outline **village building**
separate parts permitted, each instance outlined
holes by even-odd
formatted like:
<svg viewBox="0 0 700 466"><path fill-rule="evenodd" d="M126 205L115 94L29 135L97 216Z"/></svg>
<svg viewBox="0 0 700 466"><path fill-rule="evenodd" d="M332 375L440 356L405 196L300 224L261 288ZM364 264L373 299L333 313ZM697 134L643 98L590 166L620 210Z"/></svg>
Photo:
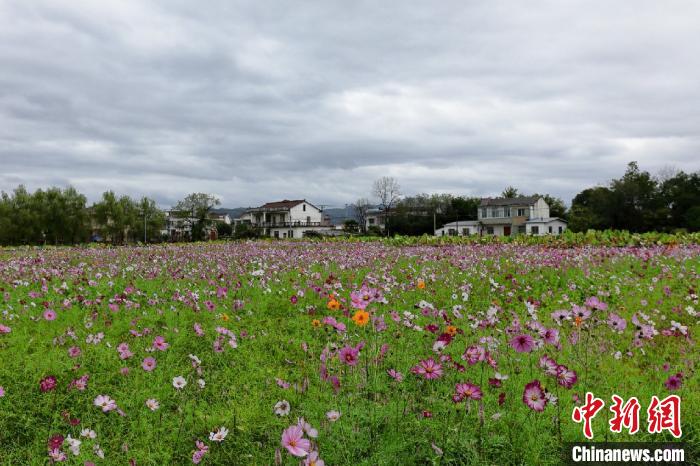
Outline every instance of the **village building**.
<svg viewBox="0 0 700 466"><path fill-rule="evenodd" d="M334 230L329 218L323 214L321 209L304 199L298 200L288 200L269 202L259 207L249 209L233 222L236 226L246 224L259 230L263 236L268 236L278 238L302 238L310 232L315 232L323 234L328 234Z"/></svg>

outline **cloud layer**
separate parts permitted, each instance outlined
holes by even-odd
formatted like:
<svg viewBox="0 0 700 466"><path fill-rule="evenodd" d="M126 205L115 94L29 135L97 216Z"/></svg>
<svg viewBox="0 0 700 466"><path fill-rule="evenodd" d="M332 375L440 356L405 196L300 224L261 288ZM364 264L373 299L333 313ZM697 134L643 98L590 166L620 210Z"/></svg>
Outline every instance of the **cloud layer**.
<svg viewBox="0 0 700 466"><path fill-rule="evenodd" d="M576 2L542 1L437 2L315 1L298 3L212 0L206 2L122 0L118 2L0 0L0 189L9 190L21 182L32 188L72 184L95 201L106 188L136 196L149 195L165 207L193 190L218 194L226 206L256 205L274 199L306 197L316 203L340 205L368 195L373 179L387 174L398 178L405 193L438 192L492 196L511 184L526 192L549 192L568 201L582 189L620 175L632 159L651 172L670 166L688 171L700 169L700 55L695 44L700 43L700 3L694 1Z"/></svg>

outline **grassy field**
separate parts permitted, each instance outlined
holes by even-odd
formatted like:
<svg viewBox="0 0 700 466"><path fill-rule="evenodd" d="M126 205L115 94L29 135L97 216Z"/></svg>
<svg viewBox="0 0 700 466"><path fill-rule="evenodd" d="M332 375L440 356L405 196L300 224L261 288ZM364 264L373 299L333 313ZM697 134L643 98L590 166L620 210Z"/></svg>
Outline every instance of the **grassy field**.
<svg viewBox="0 0 700 466"><path fill-rule="evenodd" d="M51 461L82 464L282 464L384 465L433 464L560 464L563 442L584 441L583 425L572 421L572 411L591 392L606 402L592 424L595 441L674 441L670 432L647 433L647 408L652 396L680 395L682 402L682 439L689 451L700 451L700 405L697 346L700 245L664 244L637 247L522 244L478 244L404 245L387 242L284 242L278 241L111 248L0 249L0 464L45 464ZM612 394L640 400L640 430L634 435L610 432Z"/></svg>

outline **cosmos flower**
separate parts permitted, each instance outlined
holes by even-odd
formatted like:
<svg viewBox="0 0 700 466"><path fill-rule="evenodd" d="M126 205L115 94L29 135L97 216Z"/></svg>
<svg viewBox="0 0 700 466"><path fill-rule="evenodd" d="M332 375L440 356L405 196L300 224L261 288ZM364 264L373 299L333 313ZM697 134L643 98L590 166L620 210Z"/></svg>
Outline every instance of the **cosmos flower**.
<svg viewBox="0 0 700 466"><path fill-rule="evenodd" d="M94 400L94 405L101 408L104 413L108 412L116 409L117 407L115 400L111 399L108 395L98 395Z"/></svg>
<svg viewBox="0 0 700 466"><path fill-rule="evenodd" d="M528 334L521 334L512 338L509 343L512 348L517 352L524 353L531 352L535 347L535 342L533 338Z"/></svg>
<svg viewBox="0 0 700 466"><path fill-rule="evenodd" d="M291 408L290 403L286 400L281 400L276 403L274 407L274 413L279 416L285 416L289 415Z"/></svg>
<svg viewBox="0 0 700 466"><path fill-rule="evenodd" d="M358 358L359 354L359 350L354 347L346 346L341 349L339 353L339 357L340 361L350 366L356 366L359 360Z"/></svg>
<svg viewBox="0 0 700 466"><path fill-rule="evenodd" d="M577 379L577 375L575 371L569 369L563 365L558 365L556 371L556 375L558 383L565 388L569 389L576 383Z"/></svg>
<svg viewBox="0 0 700 466"><path fill-rule="evenodd" d="M39 382L40 387L40 391L45 393L46 392L51 391L55 389L57 384L57 379L53 376L48 376L44 378Z"/></svg>
<svg viewBox="0 0 700 466"><path fill-rule="evenodd" d="M340 412L335 410L331 410L326 413L326 415L327 419L331 422L335 422L336 421L341 417L341 413Z"/></svg>
<svg viewBox="0 0 700 466"><path fill-rule="evenodd" d="M44 319L48 321L52 321L56 319L57 315L55 311L51 309L47 309L43 314Z"/></svg>
<svg viewBox="0 0 700 466"><path fill-rule="evenodd" d="M212 441L217 442L221 442L225 439L229 432L228 429L222 426L219 429L214 432L210 432L209 436L209 440Z"/></svg>
<svg viewBox="0 0 700 466"><path fill-rule="evenodd" d="M160 406L158 401L154 399L147 399L145 403L148 408L152 411L156 411Z"/></svg>
<svg viewBox="0 0 700 466"><path fill-rule="evenodd" d="M400 372L399 372L392 368L392 369L387 370L387 374L392 378L398 382L404 381L403 380L404 375Z"/></svg>
<svg viewBox="0 0 700 466"><path fill-rule="evenodd" d="M172 383L173 387L178 390L183 389L187 384L187 382L185 378L181 376L177 376L173 378Z"/></svg>
<svg viewBox="0 0 700 466"><path fill-rule="evenodd" d="M144 359L142 363L142 367L145 371L149 372L153 371L156 367L157 363L156 364L156 359L152 357L148 357Z"/></svg>
<svg viewBox="0 0 700 466"><path fill-rule="evenodd" d="M415 366L410 370L415 374L423 377L427 379L436 379L441 377L443 373L441 365L436 362L432 357L426 360L422 360Z"/></svg>
<svg viewBox="0 0 700 466"><path fill-rule="evenodd" d="M469 382L464 383L457 383L455 389L455 393L459 401L470 399L476 400L480 400L483 396L483 392L479 386Z"/></svg>
<svg viewBox="0 0 700 466"><path fill-rule="evenodd" d="M303 429L297 425L292 425L283 431L281 443L284 448L291 454L298 457L303 457L307 456L311 448L311 442L307 439L303 438Z"/></svg>
<svg viewBox="0 0 700 466"><path fill-rule="evenodd" d="M539 381L540 380L534 380L525 385L522 400L531 409L539 412L543 411L547 403L544 391Z"/></svg>
<svg viewBox="0 0 700 466"><path fill-rule="evenodd" d="M668 379L664 382L664 386L669 390L677 390L681 388L682 388L682 378L681 374L675 374L677 375L672 375L668 377Z"/></svg>

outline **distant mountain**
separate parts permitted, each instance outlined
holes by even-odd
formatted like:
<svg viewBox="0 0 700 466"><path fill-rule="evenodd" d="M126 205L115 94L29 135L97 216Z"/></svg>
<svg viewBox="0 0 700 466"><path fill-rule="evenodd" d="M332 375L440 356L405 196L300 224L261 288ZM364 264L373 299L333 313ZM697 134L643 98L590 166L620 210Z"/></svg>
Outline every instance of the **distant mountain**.
<svg viewBox="0 0 700 466"><path fill-rule="evenodd" d="M236 208L219 208L211 209L211 212L221 214L228 214L232 220L237 218L245 212L249 208L243 207L238 207Z"/></svg>

